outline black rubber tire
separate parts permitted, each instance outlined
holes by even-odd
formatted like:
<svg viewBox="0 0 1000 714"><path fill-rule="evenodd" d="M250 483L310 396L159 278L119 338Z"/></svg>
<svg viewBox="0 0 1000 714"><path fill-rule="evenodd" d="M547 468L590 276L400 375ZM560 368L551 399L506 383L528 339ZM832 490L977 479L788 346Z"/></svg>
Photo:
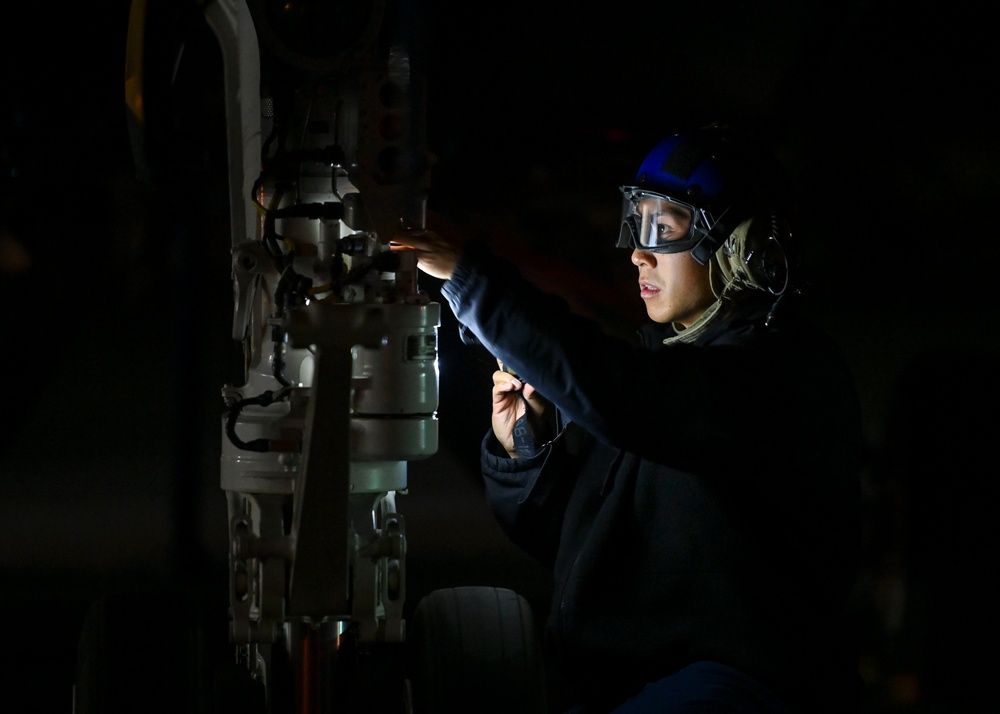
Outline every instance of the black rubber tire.
<svg viewBox="0 0 1000 714"><path fill-rule="evenodd" d="M414 714L439 714L443 712L475 712L479 714L544 714L548 711L546 682L541 648L530 605L523 597L511 590L486 586L466 586L432 591L419 601L408 629L409 662Z"/></svg>

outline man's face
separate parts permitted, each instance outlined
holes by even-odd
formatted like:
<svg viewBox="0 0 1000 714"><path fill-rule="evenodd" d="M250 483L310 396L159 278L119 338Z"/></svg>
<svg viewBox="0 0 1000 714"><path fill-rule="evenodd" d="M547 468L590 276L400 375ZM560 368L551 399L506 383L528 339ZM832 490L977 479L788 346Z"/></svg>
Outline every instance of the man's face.
<svg viewBox="0 0 1000 714"><path fill-rule="evenodd" d="M689 328L716 299L709 281L708 265L701 265L693 259L689 252L663 253L634 249L630 260L638 267L640 292L650 318L659 323L677 322ZM655 198L642 200L639 205L644 231L655 232L658 245L687 237L692 218L686 209Z"/></svg>

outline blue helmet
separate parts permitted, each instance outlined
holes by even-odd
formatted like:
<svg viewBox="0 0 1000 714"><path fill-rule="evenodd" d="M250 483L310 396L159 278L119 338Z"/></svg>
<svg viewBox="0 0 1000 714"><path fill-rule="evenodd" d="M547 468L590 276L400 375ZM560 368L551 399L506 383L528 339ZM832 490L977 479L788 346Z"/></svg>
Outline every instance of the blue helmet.
<svg viewBox="0 0 1000 714"><path fill-rule="evenodd" d="M644 159L635 177L634 184L620 187L623 194L622 226L617 246L662 253L690 251L696 261L704 265L739 224L749 217L787 214L792 198L789 179L775 158L763 148L735 130L720 124L713 124L692 132L673 135L660 142Z"/></svg>

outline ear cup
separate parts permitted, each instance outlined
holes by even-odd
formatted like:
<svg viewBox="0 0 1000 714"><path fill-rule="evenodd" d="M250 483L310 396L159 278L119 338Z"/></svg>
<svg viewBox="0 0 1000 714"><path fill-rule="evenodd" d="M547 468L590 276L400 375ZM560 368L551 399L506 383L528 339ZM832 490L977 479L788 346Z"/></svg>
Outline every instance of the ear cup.
<svg viewBox="0 0 1000 714"><path fill-rule="evenodd" d="M743 260L750 282L774 294L781 294L787 287L790 275L792 259L790 252L791 236L786 222L775 213L771 213L770 225L765 221L753 221L747 234L743 254Z"/></svg>

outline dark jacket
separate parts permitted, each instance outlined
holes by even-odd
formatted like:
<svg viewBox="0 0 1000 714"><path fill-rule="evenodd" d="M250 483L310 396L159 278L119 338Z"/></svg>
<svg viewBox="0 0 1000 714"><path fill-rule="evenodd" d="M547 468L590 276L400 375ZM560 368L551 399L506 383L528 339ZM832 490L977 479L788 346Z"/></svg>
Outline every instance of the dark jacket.
<svg viewBox="0 0 1000 714"><path fill-rule="evenodd" d="M544 293L521 278L515 267L474 245L442 290L454 313L486 347L559 408L569 424L533 458L509 459L490 432L483 441L482 465L490 506L511 540L553 569L555 586L546 633L561 674L579 699L601 712L690 662L712 659L758 678L799 711L856 711L857 662L845 616L858 556L860 420L855 388L836 347L809 321L788 313L766 328L763 321L774 298L762 292L715 323L693 342L662 343L662 334L645 347L607 336L596 323L573 314L561 299Z"/></svg>

